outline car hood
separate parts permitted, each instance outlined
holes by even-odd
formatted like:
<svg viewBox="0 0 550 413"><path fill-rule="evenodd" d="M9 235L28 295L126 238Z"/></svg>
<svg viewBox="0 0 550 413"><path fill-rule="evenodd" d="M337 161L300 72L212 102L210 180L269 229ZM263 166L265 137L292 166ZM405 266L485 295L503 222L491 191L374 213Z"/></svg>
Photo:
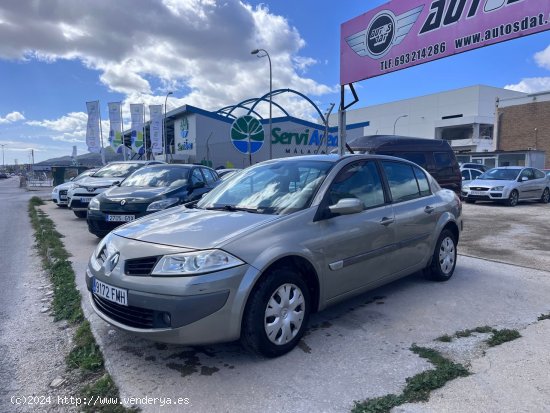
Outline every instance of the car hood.
<svg viewBox="0 0 550 413"><path fill-rule="evenodd" d="M87 177L77 182L78 186L89 187L107 187L112 185L116 182L120 182L126 178L122 177L111 177L99 178Z"/></svg>
<svg viewBox="0 0 550 413"><path fill-rule="evenodd" d="M498 186L507 186L512 185L517 181L513 180L482 180L476 179L469 182L468 185L469 186L493 187Z"/></svg>
<svg viewBox="0 0 550 413"><path fill-rule="evenodd" d="M116 235L141 241L193 249L205 249L218 247L226 241L280 218L280 216L253 213L241 211L223 211L192 209L179 207L159 212L125 225L114 231Z"/></svg>
<svg viewBox="0 0 550 413"><path fill-rule="evenodd" d="M163 187L143 187L129 186L123 187L114 186L103 193L102 197L106 200L120 201L120 200L124 199L137 202L142 201L146 201L165 194L173 190L175 188Z"/></svg>
<svg viewBox="0 0 550 413"><path fill-rule="evenodd" d="M77 185L77 182L71 181L67 182L66 182L55 187L54 189L61 190L67 189L67 190Z"/></svg>

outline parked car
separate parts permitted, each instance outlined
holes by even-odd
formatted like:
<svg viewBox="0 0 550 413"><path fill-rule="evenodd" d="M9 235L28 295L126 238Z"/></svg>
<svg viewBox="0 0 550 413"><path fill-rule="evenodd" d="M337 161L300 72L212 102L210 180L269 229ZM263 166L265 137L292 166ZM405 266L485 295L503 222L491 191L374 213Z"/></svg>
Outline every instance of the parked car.
<svg viewBox="0 0 550 413"><path fill-rule="evenodd" d="M59 207L66 207L68 204L67 194L70 189L76 186L76 183L80 181L84 178L96 172L99 168L92 168L82 172L82 173L73 178L71 178L69 182L66 182L57 186L53 188L51 196L52 201Z"/></svg>
<svg viewBox="0 0 550 413"><path fill-rule="evenodd" d="M483 172L486 172L489 168L483 164L479 163L471 162L473 163L459 163L460 169L474 169L479 170Z"/></svg>
<svg viewBox="0 0 550 413"><path fill-rule="evenodd" d="M5 173L4 172L0 172L0 179L7 179L8 177L9 176Z"/></svg>
<svg viewBox="0 0 550 413"><path fill-rule="evenodd" d="M484 173L483 171L477 169L467 168L462 168L461 166L462 184L463 186L470 183L470 182L478 177Z"/></svg>
<svg viewBox="0 0 550 413"><path fill-rule="evenodd" d="M73 210L74 214L79 218L86 218L88 205L91 199L113 185L121 182L132 173L142 167L155 164L162 164L165 162L159 161L120 161L118 162L112 162L97 171L88 177L82 180L74 187L69 190L67 195L69 208Z"/></svg>
<svg viewBox="0 0 550 413"><path fill-rule="evenodd" d="M538 169L529 167L510 166L508 167L500 167L491 169L478 177L467 185L463 186L462 195L467 203L474 203L477 201L486 201L501 202L514 207L519 201L530 200L538 200L543 203L548 203L550 199L550 179L545 173Z"/></svg>
<svg viewBox="0 0 550 413"><path fill-rule="evenodd" d="M454 152L449 144L446 140L407 137L392 135L371 135L358 138L350 142L349 145L355 153L365 153L395 156L409 160L417 164L428 171L437 181L443 188L450 189L459 195L462 184L462 179L459 166Z"/></svg>
<svg viewBox="0 0 550 413"><path fill-rule="evenodd" d="M219 177L224 180L235 174L237 172L241 170L242 169L234 168L229 168L225 169L219 169L215 171L217 172Z"/></svg>
<svg viewBox="0 0 550 413"><path fill-rule="evenodd" d="M550 169L544 169L543 171L550 179Z"/></svg>
<svg viewBox="0 0 550 413"><path fill-rule="evenodd" d="M141 168L128 177L119 185L115 185L92 199L88 205L87 222L89 231L97 236L102 237L118 226L157 211L196 200L219 184L219 177L213 169L204 166L176 164L177 165L153 165Z"/></svg>
<svg viewBox="0 0 550 413"><path fill-rule="evenodd" d="M155 341L196 345L241 339L245 347L268 357L280 356L295 347L305 331L310 314L345 299L421 270L435 280L446 281L453 275L457 257L457 245L462 227L461 202L454 192L444 189L423 169L411 162L393 157L366 155L314 155L270 160L252 166L208 192L192 209L182 206L162 211L115 229L100 242L90 259L86 274L86 281L94 311L113 326Z"/></svg>

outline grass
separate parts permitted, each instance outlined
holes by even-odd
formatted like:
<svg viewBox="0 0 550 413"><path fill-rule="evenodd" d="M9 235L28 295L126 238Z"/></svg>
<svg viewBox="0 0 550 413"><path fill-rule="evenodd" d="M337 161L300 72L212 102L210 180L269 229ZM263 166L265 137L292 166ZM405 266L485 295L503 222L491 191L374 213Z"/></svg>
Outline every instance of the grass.
<svg viewBox="0 0 550 413"><path fill-rule="evenodd" d="M36 247L42 259L43 268L48 272L54 290L52 309L55 321L66 320L72 325L77 327L74 337L74 346L66 358L67 366L72 369L78 369L87 380L87 384L80 389L80 397L93 397L98 402L91 406L81 406L86 412L104 412L123 413L140 411L135 409L129 409L118 403L119 399L119 393L114 382L104 368L104 361L102 353L93 336L89 322L85 320L80 304L81 296L76 287L75 276L71 263L68 259L70 255L65 249L62 241L63 235L56 231L54 222L37 207L45 204L39 197L34 197L30 200L28 210L32 225L35 232Z"/></svg>
<svg viewBox="0 0 550 413"><path fill-rule="evenodd" d="M435 368L435 369L422 372L412 377L406 379L406 385L403 391L400 395L390 394L381 397L369 399L362 402L355 402L355 406L352 410L353 413L383 413L388 412L393 408L402 404L411 402L428 401L430 392L443 386L449 381L459 377L464 377L470 374L466 368L460 364L455 363L444 357L435 350L414 345L409 349L421 357L427 359Z"/></svg>
<svg viewBox="0 0 550 413"><path fill-rule="evenodd" d="M491 347L499 345L509 341L511 341L521 337L521 334L517 330L505 329L500 330L493 330L492 335L486 342Z"/></svg>
<svg viewBox="0 0 550 413"><path fill-rule="evenodd" d="M482 327L477 327L473 329L460 330L456 332L452 335L448 335L446 334L435 339L438 341L445 342L451 342L455 338L459 338L470 337L474 333L491 333L495 331L492 327L488 326L480 326Z"/></svg>

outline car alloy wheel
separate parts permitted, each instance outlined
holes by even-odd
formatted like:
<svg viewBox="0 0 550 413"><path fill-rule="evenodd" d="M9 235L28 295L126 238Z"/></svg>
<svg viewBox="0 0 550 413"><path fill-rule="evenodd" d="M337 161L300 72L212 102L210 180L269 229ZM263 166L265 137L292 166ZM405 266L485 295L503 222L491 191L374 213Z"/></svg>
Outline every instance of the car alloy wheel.
<svg viewBox="0 0 550 413"><path fill-rule="evenodd" d="M443 240L440 245L439 254L439 265L443 274L447 275L452 272L455 264L456 254L454 242L451 237L447 236Z"/></svg>
<svg viewBox="0 0 550 413"><path fill-rule="evenodd" d="M519 196L517 190L513 190L510 195L507 202L508 206L509 206L513 207L517 205Z"/></svg>
<svg viewBox="0 0 550 413"><path fill-rule="evenodd" d="M295 338L301 327L304 319L305 311L305 302L303 294L300 288L294 284L284 284L275 291L270 298L265 311L264 322L265 331L269 340L276 345L283 345L288 343Z"/></svg>
<svg viewBox="0 0 550 413"><path fill-rule="evenodd" d="M550 199L550 192L549 188L545 188L541 197L540 203L549 203Z"/></svg>

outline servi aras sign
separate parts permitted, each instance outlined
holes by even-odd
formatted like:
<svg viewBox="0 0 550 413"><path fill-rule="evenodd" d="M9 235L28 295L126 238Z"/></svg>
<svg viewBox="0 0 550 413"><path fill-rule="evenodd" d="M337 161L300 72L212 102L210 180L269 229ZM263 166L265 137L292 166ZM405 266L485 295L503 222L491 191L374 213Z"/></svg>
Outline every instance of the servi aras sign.
<svg viewBox="0 0 550 413"><path fill-rule="evenodd" d="M550 0L411 0L390 2L342 24L340 44L341 50L340 84L344 85L478 48L544 31L550 29Z"/></svg>

